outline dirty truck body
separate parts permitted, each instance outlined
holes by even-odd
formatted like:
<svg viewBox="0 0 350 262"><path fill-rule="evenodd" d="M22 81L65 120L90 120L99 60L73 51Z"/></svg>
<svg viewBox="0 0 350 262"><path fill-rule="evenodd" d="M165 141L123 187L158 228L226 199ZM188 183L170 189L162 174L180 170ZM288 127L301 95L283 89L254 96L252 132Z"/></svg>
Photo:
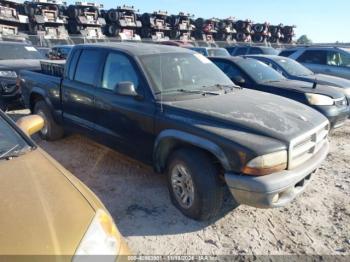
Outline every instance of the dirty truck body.
<svg viewBox="0 0 350 262"><path fill-rule="evenodd" d="M170 195L175 205L186 215L195 219L206 219L216 214L222 204L223 188L227 185L238 203L264 208L284 206L304 189L328 152L328 135L329 123L326 118L314 110L288 99L252 90L238 88L213 64L205 57L192 51L176 47L133 43L75 45L65 65L46 62L44 71L21 71L20 82L26 107L33 112L43 115L46 120L47 132L41 134L45 139L53 140L62 137L64 129L74 130L87 135L100 142L153 166L157 172L167 173ZM61 78L50 73L56 67L65 72ZM179 71L189 73L179 77ZM194 86L206 86L204 90ZM207 72L203 77L203 70Z"/></svg>

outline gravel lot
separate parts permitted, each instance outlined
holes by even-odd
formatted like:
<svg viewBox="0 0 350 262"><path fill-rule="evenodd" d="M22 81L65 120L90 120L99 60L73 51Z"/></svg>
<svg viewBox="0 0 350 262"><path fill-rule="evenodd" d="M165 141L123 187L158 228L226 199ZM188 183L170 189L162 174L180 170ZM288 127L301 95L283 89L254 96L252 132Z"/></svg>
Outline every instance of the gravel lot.
<svg viewBox="0 0 350 262"><path fill-rule="evenodd" d="M274 254L343 254L350 255L350 120L346 125L334 132L331 137L331 150L327 159L304 193L285 208L265 210L242 206L237 207L228 193L221 215L215 221L205 222L195 222L183 216L171 203L167 192L165 176L153 172L152 168L135 161L79 135L71 135L59 141L47 142L36 138L38 144L59 162L91 188L102 200L113 216L120 231L135 254L141 255L205 255L244 254L269 255Z"/></svg>

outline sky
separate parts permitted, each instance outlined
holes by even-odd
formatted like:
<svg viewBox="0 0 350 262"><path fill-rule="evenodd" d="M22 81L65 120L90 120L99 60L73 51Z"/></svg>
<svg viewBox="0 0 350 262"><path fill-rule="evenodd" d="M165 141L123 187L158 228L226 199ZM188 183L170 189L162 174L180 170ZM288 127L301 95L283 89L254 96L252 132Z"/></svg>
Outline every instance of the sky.
<svg viewBox="0 0 350 262"><path fill-rule="evenodd" d="M101 2L96 2L102 4L107 8L114 8L118 5L134 5L141 13L148 12L152 12L159 9L167 11L172 14L176 14L180 11L189 12L197 17L212 18L210 17L225 18L232 16L238 19L250 19L256 22L263 22L267 21L273 24L277 24L282 23L286 25L297 25L296 31L297 37L301 35L306 34L314 43L328 43L337 41L342 42L350 42L350 0L120 0L101 0Z"/></svg>

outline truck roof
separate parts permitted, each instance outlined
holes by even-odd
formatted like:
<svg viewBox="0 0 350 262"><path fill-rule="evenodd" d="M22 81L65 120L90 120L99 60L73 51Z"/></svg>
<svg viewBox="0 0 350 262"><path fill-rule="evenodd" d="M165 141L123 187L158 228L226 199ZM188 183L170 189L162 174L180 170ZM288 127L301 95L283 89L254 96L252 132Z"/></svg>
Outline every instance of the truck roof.
<svg viewBox="0 0 350 262"><path fill-rule="evenodd" d="M168 53L195 53L195 52L184 48L173 46L162 45L158 44L142 43L122 42L119 42L117 43L99 43L87 44L77 45L79 48L79 46L94 47L99 47L123 51L135 56L149 55L153 54Z"/></svg>

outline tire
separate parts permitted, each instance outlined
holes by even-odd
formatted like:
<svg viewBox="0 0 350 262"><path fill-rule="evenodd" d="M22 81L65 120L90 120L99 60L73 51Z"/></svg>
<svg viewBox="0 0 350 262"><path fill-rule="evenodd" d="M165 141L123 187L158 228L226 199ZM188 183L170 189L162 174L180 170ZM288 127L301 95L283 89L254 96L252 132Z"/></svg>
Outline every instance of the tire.
<svg viewBox="0 0 350 262"><path fill-rule="evenodd" d="M171 40L172 39L178 39L181 35L180 31L176 30L171 30L169 34Z"/></svg>
<svg viewBox="0 0 350 262"><path fill-rule="evenodd" d="M70 5L67 9L67 14L70 19L76 19L79 15L79 9L72 5Z"/></svg>
<svg viewBox="0 0 350 262"><path fill-rule="evenodd" d="M34 113L39 115L43 117L44 119L45 125L44 127L39 133L42 139L50 141L58 140L64 136L64 131L63 127L56 123L51 113L50 109L47 105L43 100L39 100L39 101L35 103L34 109Z"/></svg>
<svg viewBox="0 0 350 262"><path fill-rule="evenodd" d="M114 22L118 21L119 17L119 13L114 9L110 9L109 11L108 9L107 15L108 21L113 22Z"/></svg>
<svg viewBox="0 0 350 262"><path fill-rule="evenodd" d="M204 23L205 22L203 18L197 18L195 21L195 25L197 29L203 29Z"/></svg>
<svg viewBox="0 0 350 262"><path fill-rule="evenodd" d="M167 166L168 187L171 200L176 207L186 216L196 220L208 220L216 216L221 208L223 201L224 187L218 176L218 171L211 158L204 152L199 150L185 148L187 149L180 149L171 154ZM181 201L180 195L184 192L188 192L187 197L185 201ZM185 191L181 189L182 187Z"/></svg>
<svg viewBox="0 0 350 262"><path fill-rule="evenodd" d="M0 110L3 110L1 111L6 112L8 108L8 107L4 101L0 98Z"/></svg>
<svg viewBox="0 0 350 262"><path fill-rule="evenodd" d="M146 27L150 27L151 25L151 15L147 13L144 13L141 17L142 26Z"/></svg>

